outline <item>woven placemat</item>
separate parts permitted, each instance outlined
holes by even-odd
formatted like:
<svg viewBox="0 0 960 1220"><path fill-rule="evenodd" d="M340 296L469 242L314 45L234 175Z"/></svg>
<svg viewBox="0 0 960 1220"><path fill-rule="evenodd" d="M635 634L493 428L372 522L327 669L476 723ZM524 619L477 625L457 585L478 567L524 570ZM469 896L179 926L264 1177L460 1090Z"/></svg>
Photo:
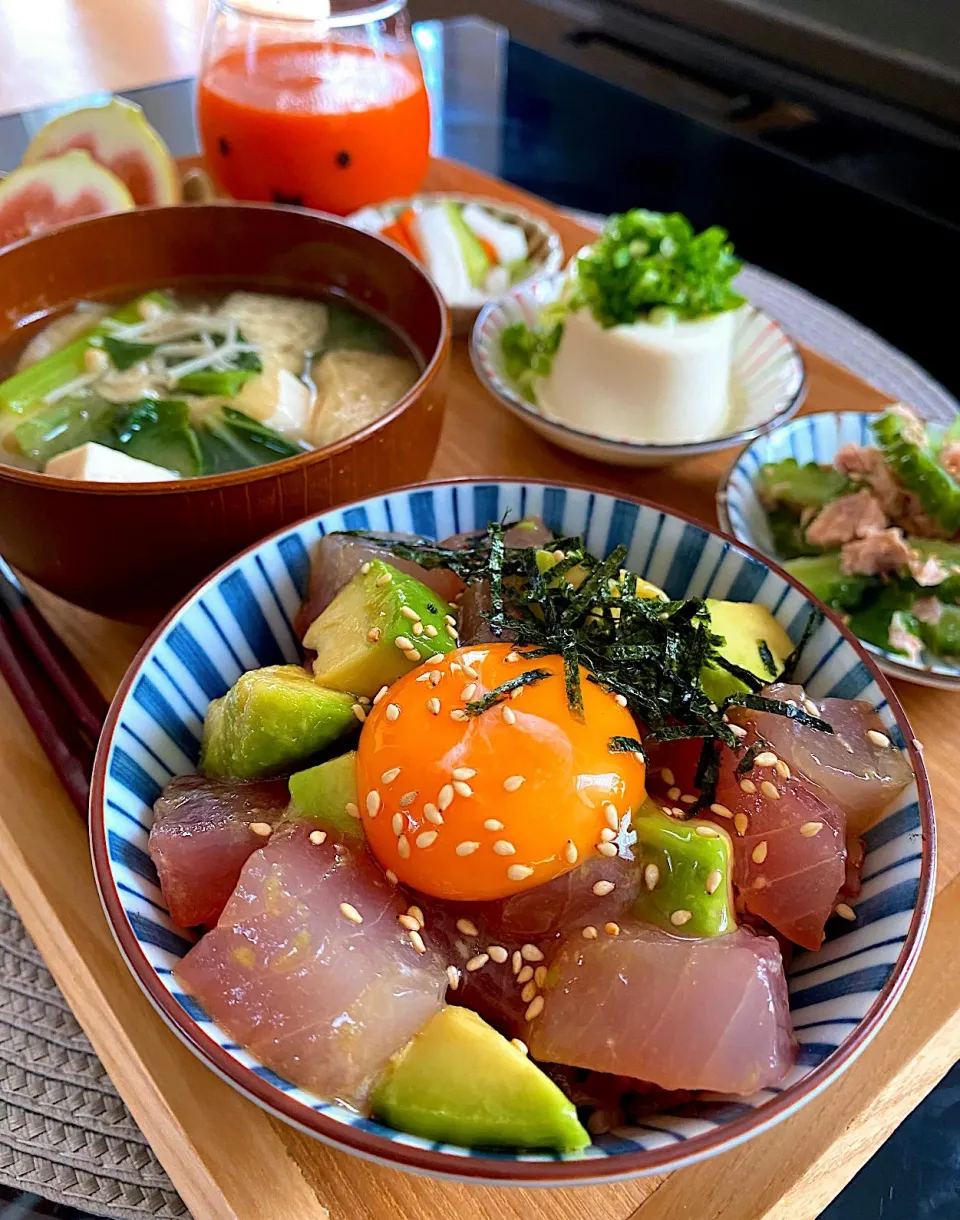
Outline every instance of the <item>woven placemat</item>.
<svg viewBox="0 0 960 1220"><path fill-rule="evenodd" d="M188 1211L116 1091L17 916L6 894L0 889L0 1182L100 1216L129 1220L190 1220Z"/></svg>

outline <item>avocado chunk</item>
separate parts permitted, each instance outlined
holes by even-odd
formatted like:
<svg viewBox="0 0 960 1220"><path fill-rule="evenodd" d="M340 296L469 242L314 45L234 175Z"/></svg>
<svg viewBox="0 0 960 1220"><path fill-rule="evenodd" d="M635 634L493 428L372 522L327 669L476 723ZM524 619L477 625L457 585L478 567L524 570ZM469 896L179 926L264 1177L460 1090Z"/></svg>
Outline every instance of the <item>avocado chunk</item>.
<svg viewBox="0 0 960 1220"><path fill-rule="evenodd" d="M371 1095L372 1114L394 1128L428 1139L471 1147L552 1148L562 1152L580 1152L591 1140L578 1120L575 1107L559 1088L522 1052L469 1009L448 1006L431 1018L410 1043L393 1057Z"/></svg>
<svg viewBox="0 0 960 1220"><path fill-rule="evenodd" d="M200 765L204 775L224 779L254 779L282 773L308 760L356 725L352 695L318 686L304 669L294 665L277 665L244 673L226 695L210 704L205 721Z"/></svg>
<svg viewBox="0 0 960 1220"><path fill-rule="evenodd" d="M703 938L725 934L736 929L732 875L733 850L730 835L712 822L695 818L684 821L667 816L654 802L646 800L632 821L637 836L636 849L644 882L635 906L638 917L675 935Z"/></svg>
<svg viewBox="0 0 960 1220"><path fill-rule="evenodd" d="M317 654L312 667L319 685L373 697L383 685L389 686L422 660L453 650L458 644L447 627L446 616L452 613L450 605L419 581L376 559L353 577L308 629L302 643ZM410 645L409 649L398 646L398 638ZM419 623L421 634L414 630Z"/></svg>
<svg viewBox="0 0 960 1220"><path fill-rule="evenodd" d="M793 650L793 644L783 627L775 620L767 608L759 604L731 602L707 599L711 631L725 640L719 650L724 657L753 674L764 683L773 683L782 672L787 658ZM730 695L747 691L746 685L731 674L713 665L706 665L701 674L703 687L709 698L719 705Z"/></svg>
<svg viewBox="0 0 960 1220"><path fill-rule="evenodd" d="M360 839L363 835L362 824L359 819L357 777L357 753L353 751L292 775L289 780L291 803L286 816L291 819L305 818L317 822L320 827L330 830L336 836Z"/></svg>

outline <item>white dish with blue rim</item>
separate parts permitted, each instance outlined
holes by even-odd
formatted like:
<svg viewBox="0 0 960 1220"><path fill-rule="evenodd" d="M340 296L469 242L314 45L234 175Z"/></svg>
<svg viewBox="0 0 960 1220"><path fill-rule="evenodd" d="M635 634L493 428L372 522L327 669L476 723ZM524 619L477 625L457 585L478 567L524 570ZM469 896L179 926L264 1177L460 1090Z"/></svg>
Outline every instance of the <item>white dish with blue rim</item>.
<svg viewBox="0 0 960 1220"><path fill-rule="evenodd" d="M802 406L806 385L803 361L795 344L775 320L748 303L737 311L731 376L730 411L723 434L709 439L682 443L649 443L630 438L583 431L556 419L528 401L506 370L502 350L502 336L507 327L518 322L534 327L544 307L558 299L566 278L563 274L519 286L481 311L471 337L470 351L474 369L482 383L501 404L541 435L561 447L595 460L633 467L657 466L739 445L791 418Z"/></svg>
<svg viewBox="0 0 960 1220"><path fill-rule="evenodd" d="M775 560L776 554L764 509L756 493L754 482L761 466L793 457L800 463L832 464L837 451L845 444L871 445L873 441L870 425L879 415L853 412L808 414L753 442L742 452L718 488L717 509L721 526L736 538ZM924 651L916 661L864 642L863 646L875 657L880 668L891 676L943 689L960 690L960 663Z"/></svg>
<svg viewBox="0 0 960 1220"><path fill-rule="evenodd" d="M812 609L803 591L746 550L702 527L648 505L599 493L532 482L449 482L391 493L305 521L261 542L216 573L163 622L131 667L113 703L98 752L91 805L91 834L97 880L109 921L131 970L168 1024L210 1066L264 1108L329 1143L392 1166L471 1181L548 1185L596 1182L679 1167L733 1146L787 1116L837 1077L881 1026L909 977L930 915L935 850L932 808L922 758L894 693L848 634L829 618L818 625L797 673L814 697L864 698L876 708L895 747L905 752L917 777L869 834L856 922L832 921L820 952L796 954L789 970L792 1017L801 1048L799 1060L784 1085L747 1098L699 1100L598 1137L582 1157L486 1152L429 1142L386 1127L299 1089L263 1067L227 1037L181 989L171 971L192 941L167 915L147 846L153 801L172 776L196 770L205 708L248 668L300 659L292 624L307 583L310 548L326 532L354 528L409 531L433 537L481 527L506 515L540 514L559 534L584 534L588 548L601 555L624 542L630 567L676 596L711 596L764 603L797 641Z"/></svg>

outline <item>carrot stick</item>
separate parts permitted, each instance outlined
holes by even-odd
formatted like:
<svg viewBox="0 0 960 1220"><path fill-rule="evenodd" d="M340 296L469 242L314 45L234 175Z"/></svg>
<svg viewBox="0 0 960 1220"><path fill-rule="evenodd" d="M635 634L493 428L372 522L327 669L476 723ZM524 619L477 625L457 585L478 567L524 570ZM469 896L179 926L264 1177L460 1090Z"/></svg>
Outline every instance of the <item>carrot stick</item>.
<svg viewBox="0 0 960 1220"><path fill-rule="evenodd" d="M488 239L475 233L474 234L487 257L491 266L498 266L500 261L496 248Z"/></svg>
<svg viewBox="0 0 960 1220"><path fill-rule="evenodd" d="M381 236L391 240L401 247L414 257L418 258L418 253L410 241L406 232L402 225L395 221L381 230Z"/></svg>

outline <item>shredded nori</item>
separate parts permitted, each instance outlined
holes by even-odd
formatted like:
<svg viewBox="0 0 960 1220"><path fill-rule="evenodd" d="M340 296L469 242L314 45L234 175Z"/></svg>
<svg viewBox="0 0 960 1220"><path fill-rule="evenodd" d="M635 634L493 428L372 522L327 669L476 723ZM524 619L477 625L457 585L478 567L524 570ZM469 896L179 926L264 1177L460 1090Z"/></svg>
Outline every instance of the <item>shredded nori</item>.
<svg viewBox="0 0 960 1220"><path fill-rule="evenodd" d="M739 776L747 773L752 770L757 756L766 749L768 748L765 742L758 740L748 747L739 762L736 771Z"/></svg>
<svg viewBox="0 0 960 1220"><path fill-rule="evenodd" d="M479 716L489 709L510 698L512 691L534 684L552 676L547 669L535 669L524 672L495 688L479 699L465 703L466 714L471 717Z"/></svg>
<svg viewBox="0 0 960 1220"><path fill-rule="evenodd" d="M807 619L800 639L797 645L785 661L784 669L780 677L780 681L786 684L792 683L802 654L810 640L822 624L825 617L824 612L816 607L812 607Z"/></svg>
<svg viewBox="0 0 960 1220"><path fill-rule="evenodd" d="M762 638L757 641L758 651L762 662L768 673L775 678L778 674L778 670L771 651L766 641Z"/></svg>
<svg viewBox="0 0 960 1220"><path fill-rule="evenodd" d="M608 748L611 753L633 753L639 756L641 761L646 761L646 754L642 742L635 738L624 736L615 736L610 738Z"/></svg>
<svg viewBox="0 0 960 1220"><path fill-rule="evenodd" d="M729 706L741 706L757 711L774 713L796 721L800 724L825 733L832 734L834 730L830 724L821 718L813 716L790 702L743 693L729 696L725 701L723 706L725 711Z"/></svg>

